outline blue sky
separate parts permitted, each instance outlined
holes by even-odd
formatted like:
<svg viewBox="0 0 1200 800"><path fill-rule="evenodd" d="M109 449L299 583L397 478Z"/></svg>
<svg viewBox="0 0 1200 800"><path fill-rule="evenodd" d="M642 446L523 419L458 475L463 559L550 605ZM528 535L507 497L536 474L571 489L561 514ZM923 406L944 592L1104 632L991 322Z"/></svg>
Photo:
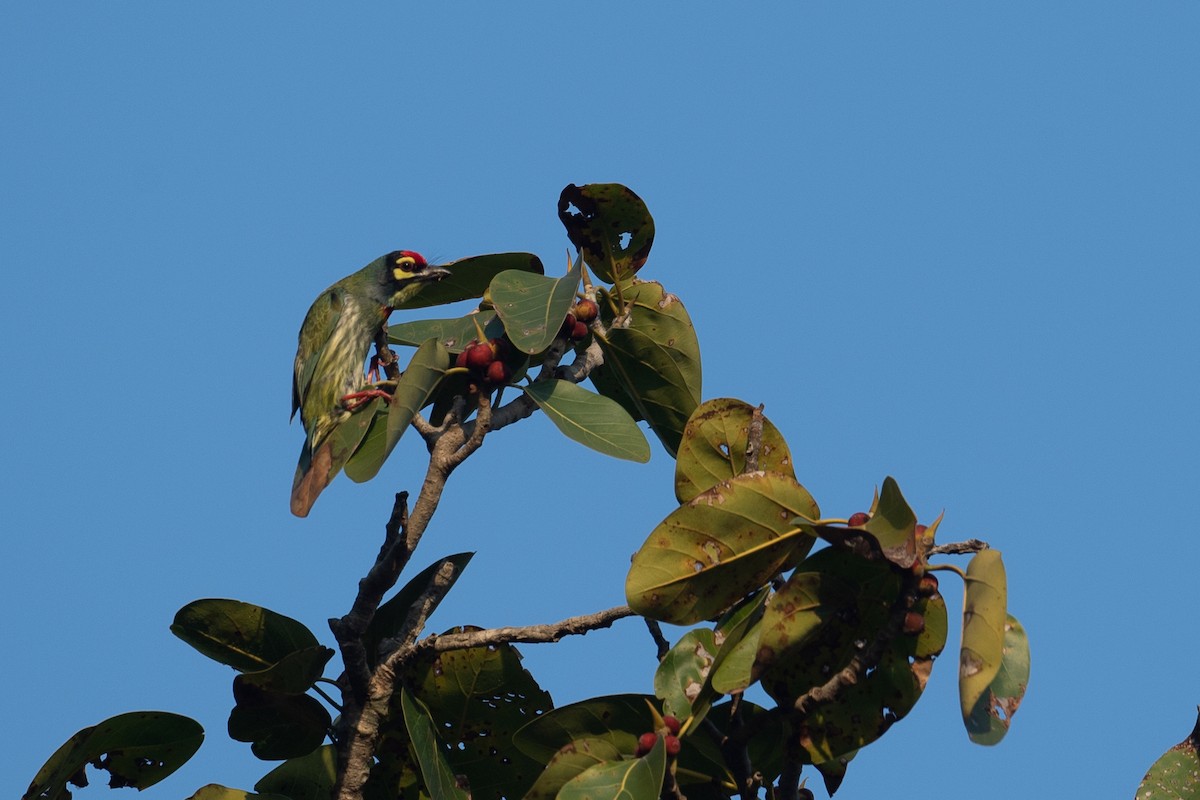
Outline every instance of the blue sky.
<svg viewBox="0 0 1200 800"><path fill-rule="evenodd" d="M393 491L419 487L422 448L406 439L372 484L334 483L304 521L288 514L287 496L302 432L287 419L295 334L311 299L328 284L392 248L448 259L501 250L533 250L556 272L567 245L554 205L565 183L623 181L647 200L659 232L644 275L664 282L690 309L704 352L704 396L758 401L790 441L801 479L831 516L862 510L885 475L894 475L924 521L946 510L942 538L984 537L1005 553L1013 609L1032 637L1033 681L1007 741L992 749L969 744L958 717L952 648L913 714L855 761L841 793L862 798L907 786L927 797L1131 796L1146 767L1191 729L1200 695L1193 603L1200 544L1180 522L1200 479L1196 302L1200 261L1200 7L1193 3L765 4L739 10L713 4L388 5L170 4L11 4L0 32L0 248L8 301L0 318L0 355L12 375L0 400L6 459L0 501L4 539L3 796L18 796L45 758L75 730L126 710L160 708L195 716L209 733L198 758L144 798L183 798L208 781L247 788L269 767L224 736L232 672L196 654L167 631L175 609L198 597L237 597L299 618L331 644L325 619L343 613L378 544ZM629 556L673 505L671 460L658 448L648 466L611 461L562 439L544 417L497 433L456 475L413 568L462 549L479 553L432 626L532 624L620 604ZM597 693L650 690L654 657L644 628L632 621L561 645L523 648L526 665L560 705Z"/></svg>

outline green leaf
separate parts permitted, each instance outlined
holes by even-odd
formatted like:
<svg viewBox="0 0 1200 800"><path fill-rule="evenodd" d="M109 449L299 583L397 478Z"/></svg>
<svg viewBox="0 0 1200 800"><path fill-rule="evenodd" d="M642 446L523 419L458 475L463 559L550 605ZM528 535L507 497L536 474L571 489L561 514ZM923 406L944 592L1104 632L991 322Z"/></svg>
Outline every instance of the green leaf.
<svg viewBox="0 0 1200 800"><path fill-rule="evenodd" d="M450 360L450 353L436 340L432 339L425 342L417 351L396 383L390 403L379 397L370 403L371 416L369 429L345 466L345 472L351 480L362 483L375 477L412 420L433 394L446 371Z"/></svg>
<svg viewBox="0 0 1200 800"><path fill-rule="evenodd" d="M844 779L848 768L848 764L857 754L857 749L833 759L821 763L814 766L822 776L827 792L831 798L840 786Z"/></svg>
<svg viewBox="0 0 1200 800"><path fill-rule="evenodd" d="M765 606L772 592L765 590L759 592L752 598L725 615L718 624L716 629L721 645L709 678L712 690L720 694L728 694L746 689L754 682L752 672L762 628L761 622Z"/></svg>
<svg viewBox="0 0 1200 800"><path fill-rule="evenodd" d="M702 381L699 345L689 315L677 296L667 293L658 282L636 282L624 289L617 298L627 304L629 311L628 325L616 323L604 304L602 317L609 326L606 335L597 337L606 361L589 375L598 390L633 410L635 418L646 419L669 453L676 454L688 419L700 402Z"/></svg>
<svg viewBox="0 0 1200 800"><path fill-rule="evenodd" d="M544 770L526 794L523 800L554 800L564 784L589 768L600 764L619 760L623 754L614 745L603 739L588 737L583 737L565 745L552 757Z"/></svg>
<svg viewBox="0 0 1200 800"><path fill-rule="evenodd" d="M487 338L499 338L504 332L503 324L492 310L475 311L459 318L408 321L389 326L388 337L391 344L416 347L431 339L437 339L450 353L458 353L463 351L471 341L478 338L476 323L483 329Z"/></svg>
<svg viewBox="0 0 1200 800"><path fill-rule="evenodd" d="M863 525L851 527L840 524L813 524L805 520L798 520L798 524L815 536L837 545L854 549L854 543L866 541L888 560L905 570L912 567L918 557L916 526L917 522L916 515L907 504L895 480L889 476L884 480L882 491L875 499L869 520ZM927 530L922 542L926 546L932 546L932 534ZM940 518L930 527L935 531Z"/></svg>
<svg viewBox="0 0 1200 800"><path fill-rule="evenodd" d="M240 680L245 676L239 675L234 679L234 696L236 704L228 719L228 734L233 740L251 743L251 750L256 757L263 760L283 760L307 755L320 747L331 724L330 714L319 701L307 694L288 694L265 690L253 684Z"/></svg>
<svg viewBox="0 0 1200 800"><path fill-rule="evenodd" d="M1184 800L1200 796L1200 716L1187 738L1164 753L1151 767L1143 779L1135 796L1135 800Z"/></svg>
<svg viewBox="0 0 1200 800"><path fill-rule="evenodd" d="M783 570L800 562L814 541L791 521L798 517L819 517L819 509L808 491L788 475L758 472L738 476L705 491L669 515L653 532L635 555L626 582L626 599L638 614L674 624L691 624L718 615Z"/></svg>
<svg viewBox="0 0 1200 800"><path fill-rule="evenodd" d="M798 697L828 681L882 635L901 596L902 585L896 570L883 562L865 559L856 553L838 548L826 548L807 558L773 598L764 614L754 670L768 694L782 706L792 706ZM932 666L933 656L944 644L944 606L939 598L920 598L912 610L926 614L930 626L927 639L911 635L899 635L888 640L876 666L837 694L835 698L809 708L800 742L811 763L820 764L837 759L878 739L893 723L907 714L921 695Z"/></svg>
<svg viewBox="0 0 1200 800"><path fill-rule="evenodd" d="M663 700L663 713L673 715L682 720L692 715L693 703L702 699L718 649L714 630L701 628L689 631L670 649L660 662L654 677L654 688L656 696Z"/></svg>
<svg viewBox="0 0 1200 800"><path fill-rule="evenodd" d="M300 622L256 605L228 599L201 599L184 606L176 615L171 627L173 633L205 656L243 672L255 672L269 667L291 653L319 645L316 637Z"/></svg>
<svg viewBox="0 0 1200 800"><path fill-rule="evenodd" d="M270 794L255 794L243 790L230 788L217 784L208 784L200 789L186 800L290 800L282 795Z"/></svg>
<svg viewBox="0 0 1200 800"><path fill-rule="evenodd" d="M632 753L636 750L637 740L641 733L652 729L654 722L649 708L654 698L647 695L626 694L593 698L557 708L529 721L514 734L513 742L522 752L539 763L548 763L562 747L580 738L596 738L604 740L623 753Z"/></svg>
<svg viewBox="0 0 1200 800"><path fill-rule="evenodd" d="M783 749L782 745L786 737L782 715L775 709L767 710L743 698L738 699L737 724L732 722L733 701L729 701L713 706L707 717L707 721L723 734L730 734L738 728L747 727L756 732L746 743L746 751L753 768L762 774L766 784L770 785L779 774L782 763ZM734 779L719 749L697 749L691 752L687 745L704 741L712 743L712 737L702 732L694 736L689 735L683 739L685 746L680 755L680 768L686 766L689 770L732 783ZM705 756L709 765L707 770L698 756ZM692 797L693 792L686 792L688 798Z"/></svg>
<svg viewBox="0 0 1200 800"><path fill-rule="evenodd" d="M446 592L441 593L429 613L435 609L462 573L474 554L469 551L449 556L434 562L415 576L393 597L379 606L362 638L368 659L373 666L378 661L380 644L385 640L400 633L412 607L417 601L434 583L444 566L450 571ZM415 631L411 634L416 635L420 631Z"/></svg>
<svg viewBox="0 0 1200 800"><path fill-rule="evenodd" d="M685 427L677 457L675 476L676 496L680 503L685 503L720 482L742 473L745 469L750 427L756 410L745 402L728 397L705 401L694 410ZM768 419L762 417L761 447L758 459L758 469L785 474L794 478L793 462L786 442L778 430Z"/></svg>
<svg viewBox="0 0 1200 800"><path fill-rule="evenodd" d="M606 455L642 463L650 459L649 445L636 423L615 401L589 391L569 381L557 379L536 382L523 388L526 394L541 408L560 431L569 438Z"/></svg>
<svg viewBox="0 0 1200 800"><path fill-rule="evenodd" d="M877 740L897 721L907 715L921 695L923 684L922 673L928 674L928 661L913 665L894 648L887 648L875 668L858 682L843 690L836 699L816 706L806 719L807 735L801 742L811 762L820 765L839 760Z"/></svg>
<svg viewBox="0 0 1200 800"><path fill-rule="evenodd" d="M264 760L282 760L306 755L321 745L331 722L329 714L319 701L305 694L322 675L324 667L334 654L333 649L317 646L290 653L272 666L262 671L240 674L234 678L233 693L236 704L228 719L228 733L234 740L251 743L253 755Z"/></svg>
<svg viewBox="0 0 1200 800"><path fill-rule="evenodd" d="M582 254L590 270L603 281L614 283L631 277L645 264L654 239L654 223L645 203L627 187L616 183L576 186L570 183L560 194L558 213L571 241Z"/></svg>
<svg viewBox="0 0 1200 800"><path fill-rule="evenodd" d="M998 672L974 707L966 723L971 740L979 744L992 745L999 743L1007 732L1026 691L1030 672L1030 656L1028 640L1023 627L1012 615L1007 615L1002 661Z"/></svg>
<svg viewBox="0 0 1200 800"><path fill-rule="evenodd" d="M483 296L491 281L497 274L507 271L520 271L540 275L544 272L540 258L533 254L516 252L474 256L439 265L451 271L451 275L434 283L427 284L417 295L397 308L402 309L413 309L445 304Z"/></svg>
<svg viewBox="0 0 1200 800"><path fill-rule="evenodd" d="M586 770L569 781L561 788L557 796L559 800L657 800L661 791L665 772L666 758L664 740L660 737L651 751L640 758L597 765Z"/></svg>
<svg viewBox="0 0 1200 800"><path fill-rule="evenodd" d="M432 800L468 800L473 795L458 787L455 774L446 762L445 753L439 741L431 718L419 702L413 699L407 690L401 690L401 705L406 726L419 764L423 782Z"/></svg>
<svg viewBox="0 0 1200 800"><path fill-rule="evenodd" d="M960 702L964 723L972 739L989 731L991 726L981 729L975 707L987 696L990 686L999 673L1003 660L1007 618L1007 584L1005 571L1000 552L995 550L983 550L972 557L966 573L962 639L960 656L959 681Z"/></svg>
<svg viewBox="0 0 1200 800"><path fill-rule="evenodd" d="M73 734L41 767L24 795L23 800L68 800L70 793L67 784L86 785L84 770L87 765L109 771L111 788L130 787L143 789L158 783L188 761L201 745L205 732L193 719L165 712L142 711L117 715Z"/></svg>
<svg viewBox="0 0 1200 800"><path fill-rule="evenodd" d="M512 743L514 733L530 719L553 708L550 697L522 666L520 654L512 645L495 645L447 652L424 658L411 665L407 683L417 698L425 704L441 738L449 744L445 757L455 774L467 775L473 797L521 797L540 773L543 762L532 761ZM474 628L456 628L446 633L479 630Z"/></svg>
<svg viewBox="0 0 1200 800"><path fill-rule="evenodd" d="M268 773L255 784L255 790L262 793L278 794L294 800L331 800L336 778L336 751L333 745L325 745L303 757L290 759Z"/></svg>
<svg viewBox="0 0 1200 800"><path fill-rule="evenodd" d="M582 262L577 261L564 276L556 279L519 272L502 272L494 278L489 291L496 312L501 319L509 339L517 349L528 354L535 354L544 350L554 341L573 303L580 283Z"/></svg>

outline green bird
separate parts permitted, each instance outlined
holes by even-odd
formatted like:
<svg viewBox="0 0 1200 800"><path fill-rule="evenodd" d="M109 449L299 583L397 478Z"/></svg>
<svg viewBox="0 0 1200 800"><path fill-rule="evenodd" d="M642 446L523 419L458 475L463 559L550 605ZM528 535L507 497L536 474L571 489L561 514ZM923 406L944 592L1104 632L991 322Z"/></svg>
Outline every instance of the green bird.
<svg viewBox="0 0 1200 800"><path fill-rule="evenodd" d="M367 399L387 394L369 386L363 365L370 347L381 334L392 311L415 297L426 285L451 275L448 269L429 265L419 253L400 249L374 261L324 290L312 304L300 329L293 376L292 418L298 410L307 435L296 473L291 498L291 512L303 518L334 474L330 435Z"/></svg>

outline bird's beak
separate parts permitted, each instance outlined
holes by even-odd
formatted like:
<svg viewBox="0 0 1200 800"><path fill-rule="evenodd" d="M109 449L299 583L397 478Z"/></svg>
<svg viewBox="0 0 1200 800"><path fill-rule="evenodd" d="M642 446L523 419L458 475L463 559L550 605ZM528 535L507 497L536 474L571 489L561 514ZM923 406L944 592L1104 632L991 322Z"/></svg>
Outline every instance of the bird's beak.
<svg viewBox="0 0 1200 800"><path fill-rule="evenodd" d="M414 275L415 279L422 282L436 282L448 277L452 274L450 270L443 267L428 265L425 269Z"/></svg>

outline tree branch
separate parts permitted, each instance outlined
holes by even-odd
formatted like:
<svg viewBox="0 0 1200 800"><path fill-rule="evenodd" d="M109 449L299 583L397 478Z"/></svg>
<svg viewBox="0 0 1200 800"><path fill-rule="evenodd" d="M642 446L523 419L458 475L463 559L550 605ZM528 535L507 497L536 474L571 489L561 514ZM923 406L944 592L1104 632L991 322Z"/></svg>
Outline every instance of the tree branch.
<svg viewBox="0 0 1200 800"><path fill-rule="evenodd" d="M619 606L591 614L567 618L555 623L516 627L506 627L442 635L431 635L413 645L406 654L393 654L394 661L398 663L421 653L430 652L436 653L502 644L523 643L554 643L569 635L582 635L594 630L608 628L617 620L636 615L629 606Z"/></svg>
<svg viewBox="0 0 1200 800"><path fill-rule="evenodd" d="M937 545L929 549L927 555L931 555L950 554L954 555L975 553L983 550L990 549L990 545L984 541L976 539L969 539L964 541Z"/></svg>

